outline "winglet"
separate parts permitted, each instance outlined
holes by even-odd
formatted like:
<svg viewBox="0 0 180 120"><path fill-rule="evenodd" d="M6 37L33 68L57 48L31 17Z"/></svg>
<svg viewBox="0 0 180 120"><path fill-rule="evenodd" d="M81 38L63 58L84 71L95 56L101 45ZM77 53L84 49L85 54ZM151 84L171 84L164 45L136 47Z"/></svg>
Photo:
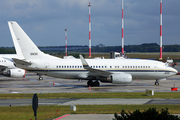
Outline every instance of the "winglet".
<svg viewBox="0 0 180 120"><path fill-rule="evenodd" d="M79 55L80 58L84 68L86 69L90 67L89 66L87 62L83 57L82 55Z"/></svg>

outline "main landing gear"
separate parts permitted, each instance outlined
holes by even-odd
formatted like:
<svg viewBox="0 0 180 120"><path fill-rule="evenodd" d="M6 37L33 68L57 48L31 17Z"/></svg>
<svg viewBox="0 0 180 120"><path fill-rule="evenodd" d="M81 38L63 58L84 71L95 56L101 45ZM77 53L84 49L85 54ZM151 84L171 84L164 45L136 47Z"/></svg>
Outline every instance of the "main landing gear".
<svg viewBox="0 0 180 120"><path fill-rule="evenodd" d="M155 86L159 86L159 81L157 79L155 82Z"/></svg>
<svg viewBox="0 0 180 120"><path fill-rule="evenodd" d="M87 85L92 87L93 86L100 86L100 84L98 80L97 80L94 82L91 80L90 79L87 83Z"/></svg>
<svg viewBox="0 0 180 120"><path fill-rule="evenodd" d="M39 76L39 80L43 80L43 78L40 74Z"/></svg>

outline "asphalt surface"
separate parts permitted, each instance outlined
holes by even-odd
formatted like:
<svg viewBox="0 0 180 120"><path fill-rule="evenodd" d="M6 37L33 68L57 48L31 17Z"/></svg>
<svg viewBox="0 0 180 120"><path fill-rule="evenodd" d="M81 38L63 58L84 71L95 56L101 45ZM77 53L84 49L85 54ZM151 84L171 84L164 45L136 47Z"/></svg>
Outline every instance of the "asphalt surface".
<svg viewBox="0 0 180 120"><path fill-rule="evenodd" d="M155 80L135 80L130 84L118 84L104 83L100 83L100 87L91 87L89 91L89 87L87 87L87 81L81 81L69 79L51 78L53 77L43 76L44 80L39 81L37 76L36 74L28 73L25 79L10 78L6 77L0 76L0 93L60 93L60 92L64 93L69 92L67 93L95 92L145 92L146 89L154 90L156 92L170 92L172 87L177 87L179 92L180 86L180 75L177 75L169 78L165 81L160 81L160 86L154 86L154 84ZM54 81L54 86L53 84Z"/></svg>
<svg viewBox="0 0 180 120"><path fill-rule="evenodd" d="M93 99L87 98L89 99L39 99L39 105L72 105L70 104L77 105L134 105L151 104L175 104L179 105L180 103L180 99L129 99L111 98L100 98L102 99L92 98ZM32 105L32 99L0 99L0 106L10 106L8 105L15 106L23 106Z"/></svg>
<svg viewBox="0 0 180 120"><path fill-rule="evenodd" d="M98 87L90 87L92 88L87 87L87 81L80 81L76 80L64 79L55 78L44 76L44 80L39 81L37 76L36 74L28 73L25 79L9 78L2 76L0 78L0 93L43 93L60 93L60 92L64 93L68 92L69 93L94 92L145 92L146 89L154 90L156 92L171 92L171 88L173 87L177 87L178 91L175 92L179 92L180 86L180 75L177 75L169 78L165 81L161 81L159 86L154 86L154 84L155 80L135 80L130 84L117 84L103 83ZM180 104L180 99L115 99L109 98L111 99L104 98L106 99L39 99L39 105L72 105L70 104L79 105L113 105L117 104L127 105L152 104ZM68 114L70 115L61 116L53 120L85 120L83 119L90 120L104 120L104 119L108 120L112 120L113 117L114 119L114 114ZM0 102L0 106L19 106L32 105L32 99L1 99Z"/></svg>

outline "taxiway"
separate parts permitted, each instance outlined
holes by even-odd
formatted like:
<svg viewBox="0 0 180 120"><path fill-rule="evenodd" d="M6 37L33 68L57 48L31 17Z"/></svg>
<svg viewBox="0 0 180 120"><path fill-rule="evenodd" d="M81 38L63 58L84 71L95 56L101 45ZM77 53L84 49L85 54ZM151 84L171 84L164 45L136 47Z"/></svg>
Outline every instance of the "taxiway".
<svg viewBox="0 0 180 120"><path fill-rule="evenodd" d="M145 92L146 89L150 89L155 91L156 92L170 92L172 87L177 87L179 91L180 81L180 75L176 75L169 78L168 77L166 81L161 81L159 86L154 86L154 84L155 80L135 80L130 84L117 84L105 83L101 83L99 87L90 87L92 88L87 87L87 81L84 80L82 81L68 79L52 78L54 77L43 76L44 80L38 80L38 76L37 75L32 73L28 73L25 79L10 78L6 77L0 76L0 93L64 93L66 92L71 93L90 92ZM53 82L55 83L53 86Z"/></svg>

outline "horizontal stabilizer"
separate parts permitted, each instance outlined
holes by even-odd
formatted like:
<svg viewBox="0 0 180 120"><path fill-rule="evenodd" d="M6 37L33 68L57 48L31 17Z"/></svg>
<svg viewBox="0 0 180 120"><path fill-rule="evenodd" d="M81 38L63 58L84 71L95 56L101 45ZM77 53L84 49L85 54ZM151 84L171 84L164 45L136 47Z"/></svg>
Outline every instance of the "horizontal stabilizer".
<svg viewBox="0 0 180 120"><path fill-rule="evenodd" d="M22 60L16 58L12 58L13 60L16 64L27 65L31 65L32 63Z"/></svg>

